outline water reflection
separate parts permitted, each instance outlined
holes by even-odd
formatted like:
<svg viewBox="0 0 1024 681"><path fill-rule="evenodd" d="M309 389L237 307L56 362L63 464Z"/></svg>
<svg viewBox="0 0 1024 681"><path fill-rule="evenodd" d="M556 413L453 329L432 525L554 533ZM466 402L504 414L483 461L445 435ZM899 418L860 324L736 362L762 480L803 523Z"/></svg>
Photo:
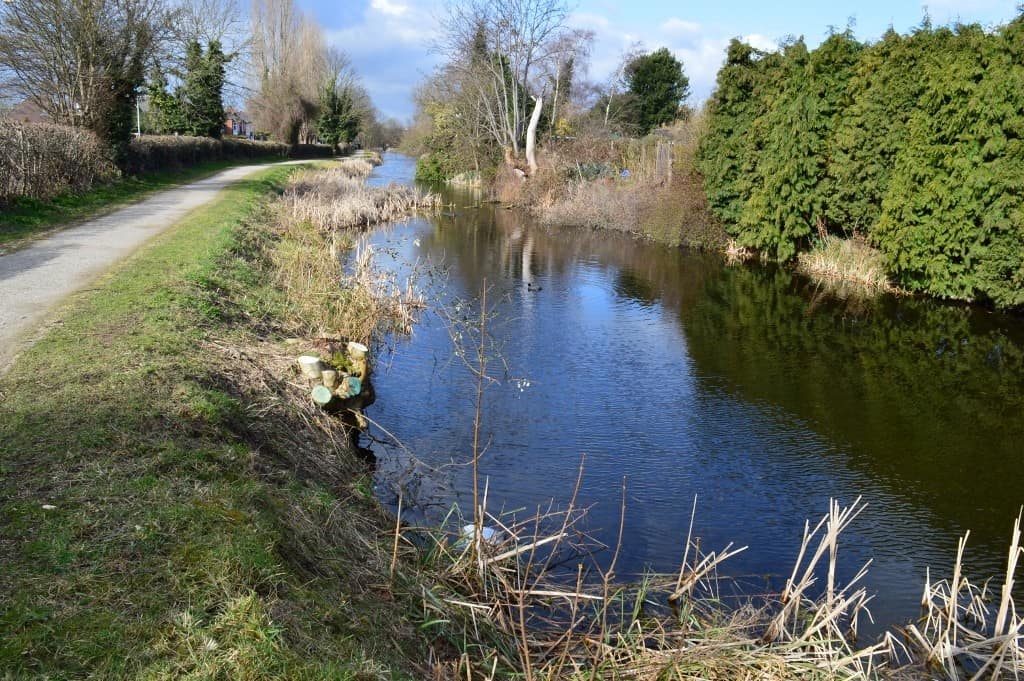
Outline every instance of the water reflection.
<svg viewBox="0 0 1024 681"><path fill-rule="evenodd" d="M627 520L622 565L627 571L672 570L679 558L694 495L698 496L697 532L708 547L747 543L752 548L731 563L735 574L752 575L757 582L789 572L805 518L822 515L831 496L848 502L862 493L870 506L845 538L843 563L848 577L867 559L874 559L868 586L879 594L872 610L883 624L914 617L926 566L945 572L960 532L972 528L973 568L980 575L999 570L1013 517L1024 499L1021 460L1024 438L1024 336L1019 322L962 308L909 299L887 299L861 305L825 300L811 285L779 268L724 267L721 262L603 232L541 229L514 212L455 196L452 215L378 231L370 240L396 255L391 264L400 270L425 259L448 273L434 283L435 295L449 301L473 299L487 280L505 364L491 366L500 382L485 393L484 438L489 444L480 468L490 479L491 508L532 508L570 494L581 454L587 455L582 502L593 505L590 524L609 542L617 532L620 481L627 478ZM397 435L406 447L376 445L381 459L379 486L386 491L399 481L435 521L454 500L468 507L469 473L466 467L472 433L474 382L467 368L454 359L449 327L430 314L377 378L378 402L370 415ZM403 160L394 156L384 168L401 177Z"/></svg>

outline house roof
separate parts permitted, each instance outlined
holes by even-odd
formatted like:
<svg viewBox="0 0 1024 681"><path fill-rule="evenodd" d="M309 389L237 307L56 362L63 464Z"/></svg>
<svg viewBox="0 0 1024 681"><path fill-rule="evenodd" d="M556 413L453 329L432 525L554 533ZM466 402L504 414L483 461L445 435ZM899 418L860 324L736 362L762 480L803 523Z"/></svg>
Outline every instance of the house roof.
<svg viewBox="0 0 1024 681"><path fill-rule="evenodd" d="M50 116L40 109L35 103L30 100L24 100L17 104L7 113L7 117L14 120L31 123L52 122Z"/></svg>

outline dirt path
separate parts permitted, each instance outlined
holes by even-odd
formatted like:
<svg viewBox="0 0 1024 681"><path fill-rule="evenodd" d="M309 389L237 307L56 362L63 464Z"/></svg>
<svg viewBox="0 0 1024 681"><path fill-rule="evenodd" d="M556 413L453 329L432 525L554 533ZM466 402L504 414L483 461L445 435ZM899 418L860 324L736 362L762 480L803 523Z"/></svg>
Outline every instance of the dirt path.
<svg viewBox="0 0 1024 681"><path fill-rule="evenodd" d="M197 182L164 191L107 215L58 232L11 253L0 256L0 374L4 373L18 353L33 342L44 322L52 315L60 301L88 284L115 263L129 255L150 239L180 220L190 211L210 201L226 187L271 165L257 165L232 168Z"/></svg>

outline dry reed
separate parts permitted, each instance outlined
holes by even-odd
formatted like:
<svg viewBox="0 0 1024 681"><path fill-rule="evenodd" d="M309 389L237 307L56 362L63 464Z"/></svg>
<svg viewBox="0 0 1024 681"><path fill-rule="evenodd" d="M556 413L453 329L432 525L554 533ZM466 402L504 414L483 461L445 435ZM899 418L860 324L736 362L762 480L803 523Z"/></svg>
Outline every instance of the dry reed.
<svg viewBox="0 0 1024 681"><path fill-rule="evenodd" d="M282 202L291 219L308 222L323 230L339 230L363 227L399 219L418 209L434 209L440 205L439 196L432 194L424 194L408 186L393 184L386 187L367 187L362 180L372 172L372 162L364 158L344 159L332 168L302 171L290 182L282 198Z"/></svg>
<svg viewBox="0 0 1024 681"><path fill-rule="evenodd" d="M815 243L810 251L800 253L798 257L798 270L815 280L833 284L837 282L851 284L862 288L867 291L883 291L892 288L887 279L883 255L860 238L843 239L832 235L826 235Z"/></svg>
<svg viewBox="0 0 1024 681"><path fill-rule="evenodd" d="M911 644L919 653L927 667L941 669L948 679L1024 678L1024 618L1017 612L1013 597L1013 589L1018 562L1024 550L1021 546L1021 518L1019 514L1012 532L1004 580L1000 588L998 608L993 621L990 607L991 597L987 582L980 587L969 582L964 573L964 555L969 532L959 541L957 554L951 579L932 583L929 575L922 598L924 614L919 623L908 626L905 631Z"/></svg>
<svg viewBox="0 0 1024 681"><path fill-rule="evenodd" d="M415 291L411 281L399 282L394 275L375 266L372 246L354 246L356 230L373 224L404 218L413 210L436 206L439 200L433 195L422 195L409 188L396 185L380 188L366 187L362 182L373 170L373 158L357 157L342 160L325 169L299 171L293 177L276 207L275 225L279 238L270 255L277 284L286 294L290 304L289 326L300 335L330 334L367 342L381 332L408 333L423 302L422 296ZM351 257L342 259L342 253L354 251Z"/></svg>
<svg viewBox="0 0 1024 681"><path fill-rule="evenodd" d="M1024 673L1023 626L1012 599L1013 578L1020 549L1020 519L1016 524L996 619L987 618L986 590L971 586L962 575L962 545L952 581L927 586L925 594L926 617L906 630L905 644L890 632L872 646L855 647L857 624L871 600L861 582L867 572L867 564L846 584L836 582L840 535L865 508L859 498L846 508L832 500L828 513L814 526L808 523L789 581L778 598L750 600L731 607L723 604L718 566L743 548L704 554L690 535L678 577L651 575L634 585L621 585L615 576L616 548L608 569L586 562L598 544L583 531L585 511L577 506L575 491L565 510L542 509L526 520L485 512L479 522L500 530L500 541L484 541L477 528L471 541L438 542L438 554L444 558L446 582L423 594L424 616L431 622L444 622L449 636L480 642L479 655L463 660L465 678L502 678L512 674L529 679L834 679L921 678L925 666L942 671L948 679L1019 678ZM563 566L575 562L577 568L568 575Z"/></svg>

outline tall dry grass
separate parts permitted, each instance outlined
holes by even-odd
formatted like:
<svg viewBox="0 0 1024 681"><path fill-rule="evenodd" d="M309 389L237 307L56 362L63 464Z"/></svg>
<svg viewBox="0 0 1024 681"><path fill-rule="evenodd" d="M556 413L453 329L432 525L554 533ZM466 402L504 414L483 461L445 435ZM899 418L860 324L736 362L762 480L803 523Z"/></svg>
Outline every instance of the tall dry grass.
<svg viewBox="0 0 1024 681"><path fill-rule="evenodd" d="M1013 528L1005 572L997 594L990 590L988 582L980 586L971 583L964 575L964 558L969 532L960 540L951 579L932 582L929 575L922 598L923 618L905 629L910 643L919 651L926 665L942 671L947 678L957 681L961 679L1006 678L1018 679L1024 677L1024 617L1017 610L1013 595L1017 567L1024 550L1021 546L1021 518L1019 514ZM999 603L994 613L992 603Z"/></svg>
<svg viewBox="0 0 1024 681"><path fill-rule="evenodd" d="M826 235L815 242L810 251L799 253L797 267L799 271L815 280L832 286L853 285L869 292L887 291L892 288L887 276L883 256L881 252L871 247L864 239L856 237L845 239L832 235Z"/></svg>
<svg viewBox="0 0 1024 681"><path fill-rule="evenodd" d="M924 618L900 636L890 632L873 645L857 646L857 628L872 599L862 584L867 564L847 584L837 581L841 535L865 508L860 498L845 508L833 500L826 515L817 524L808 523L783 593L728 603L726 582L718 575L722 564L744 549L728 546L707 554L690 531L678 575L649 575L637 584L623 585L614 571L619 549L605 546L612 556L608 567L601 568L589 558L599 547L584 532L585 509L577 507L575 493L564 510L545 509L524 520L485 511L481 522L499 531L499 539L484 540L481 534L455 534L454 539L435 538L437 563L446 567L444 582L422 593L424 616L440 634L472 644L452 674L461 678L594 679L844 679L855 681L892 678L1019 679L1024 673L1024 626L1011 595L1020 552L1020 520L1015 528L1006 571L994 609L986 588L973 586L963 576L960 551L951 581L926 586ZM623 489L622 516L628 511Z"/></svg>
<svg viewBox="0 0 1024 681"><path fill-rule="evenodd" d="M289 184L282 198L282 202L292 219L308 222L323 230L352 229L399 219L418 209L434 209L440 205L439 196L432 194L425 194L411 187L394 184L384 187L367 187L362 180L372 172L372 161L362 158L344 159L332 168L300 172Z"/></svg>
<svg viewBox="0 0 1024 681"><path fill-rule="evenodd" d="M408 332L424 303L411 281L399 282L394 275L375 266L373 249L366 245L356 246L358 231L370 225L400 219L419 209L431 209L439 203L437 197L402 186L366 187L364 181L373 169L374 157L345 159L327 168L299 171L295 173L273 211L274 228L278 238L269 254L276 281L289 300L290 318L286 321L297 335L312 336L327 334L367 342L382 332Z"/></svg>
<svg viewBox="0 0 1024 681"><path fill-rule="evenodd" d="M80 129L50 124L31 124L0 118L0 203L23 197L45 200L70 191L77 192L84 191L99 183L108 182L120 176L109 151L93 133Z"/></svg>

